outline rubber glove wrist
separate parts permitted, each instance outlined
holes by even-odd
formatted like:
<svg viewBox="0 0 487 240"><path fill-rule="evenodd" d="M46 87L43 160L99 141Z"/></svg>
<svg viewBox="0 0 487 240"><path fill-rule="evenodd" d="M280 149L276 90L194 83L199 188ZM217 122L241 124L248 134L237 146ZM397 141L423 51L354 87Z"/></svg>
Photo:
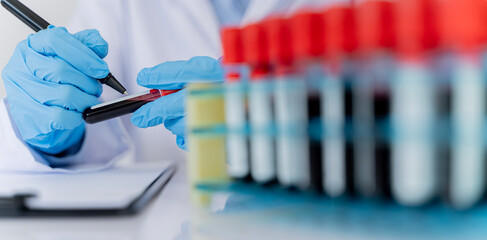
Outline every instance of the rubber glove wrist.
<svg viewBox="0 0 487 240"><path fill-rule="evenodd" d="M30 147L38 152L48 158L54 157L55 158L63 158L73 156L77 154L81 149L83 145L85 137L85 127L83 126L74 130L69 136L69 140L62 143L54 146L50 146L46 148L38 147L29 143L29 141L25 141Z"/></svg>

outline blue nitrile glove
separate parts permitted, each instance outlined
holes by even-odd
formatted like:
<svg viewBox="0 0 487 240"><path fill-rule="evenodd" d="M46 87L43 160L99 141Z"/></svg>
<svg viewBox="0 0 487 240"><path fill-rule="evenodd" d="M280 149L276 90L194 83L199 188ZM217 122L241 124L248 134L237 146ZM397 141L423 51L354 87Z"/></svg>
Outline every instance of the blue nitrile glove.
<svg viewBox="0 0 487 240"><path fill-rule="evenodd" d="M138 74L137 81L139 85L152 89L175 90L184 88L186 84L194 82L223 82L223 70L218 60L208 57L195 57L187 61L165 62L153 68L148 68L144 69ZM146 104L133 114L131 120L134 125L143 128L151 127L162 124L175 135L177 136L177 144L181 149L186 150L185 133L185 106L187 91L183 90L178 92L161 98L151 103Z"/></svg>
<svg viewBox="0 0 487 240"><path fill-rule="evenodd" d="M82 112L87 108L99 103L98 98L102 92L102 86L96 79L107 77L109 70L107 65L102 59L108 54L108 44L96 30L88 30L72 35L64 28L50 26L49 28L29 36L26 40L19 43L10 61L4 69L2 74L6 89L12 117L23 139L30 145L42 153L52 155L66 155L76 153L79 149L84 136L85 126L82 117Z"/></svg>

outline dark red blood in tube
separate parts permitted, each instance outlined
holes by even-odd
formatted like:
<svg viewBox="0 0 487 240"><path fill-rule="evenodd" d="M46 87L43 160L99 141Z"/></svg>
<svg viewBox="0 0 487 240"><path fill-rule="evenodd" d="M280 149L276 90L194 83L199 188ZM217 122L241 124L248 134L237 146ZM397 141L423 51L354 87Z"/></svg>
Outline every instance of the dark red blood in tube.
<svg viewBox="0 0 487 240"><path fill-rule="evenodd" d="M118 117L135 112L139 108L148 103L156 100L163 96L169 95L180 90L151 90L144 93L126 97L113 101L94 106L85 110L83 113L83 118L87 124L93 124L97 123Z"/></svg>

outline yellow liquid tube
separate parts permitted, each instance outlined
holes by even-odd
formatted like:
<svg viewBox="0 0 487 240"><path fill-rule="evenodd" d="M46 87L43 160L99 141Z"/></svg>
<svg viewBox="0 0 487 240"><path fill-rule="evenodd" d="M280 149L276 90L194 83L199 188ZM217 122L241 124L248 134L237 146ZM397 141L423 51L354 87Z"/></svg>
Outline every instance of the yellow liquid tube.
<svg viewBox="0 0 487 240"><path fill-rule="evenodd" d="M204 206L209 204L211 200L211 196L195 189L198 184L223 184L229 182L229 177L227 172L225 144L225 117L223 87L221 84L207 83L195 83L188 86L189 94L187 105L188 143L188 175L192 193L192 200L195 205L200 206Z"/></svg>

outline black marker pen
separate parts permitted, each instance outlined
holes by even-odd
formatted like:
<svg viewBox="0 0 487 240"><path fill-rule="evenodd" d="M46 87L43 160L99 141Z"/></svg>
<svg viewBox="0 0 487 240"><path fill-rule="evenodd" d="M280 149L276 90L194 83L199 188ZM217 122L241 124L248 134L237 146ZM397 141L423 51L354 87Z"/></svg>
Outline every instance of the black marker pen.
<svg viewBox="0 0 487 240"><path fill-rule="evenodd" d="M42 30L47 29L50 24L38 15L17 0L1 0L1 4L9 11L27 25L37 32ZM106 85L123 94L128 95L126 90L117 80L110 72L108 76L102 79L99 79L99 82Z"/></svg>

